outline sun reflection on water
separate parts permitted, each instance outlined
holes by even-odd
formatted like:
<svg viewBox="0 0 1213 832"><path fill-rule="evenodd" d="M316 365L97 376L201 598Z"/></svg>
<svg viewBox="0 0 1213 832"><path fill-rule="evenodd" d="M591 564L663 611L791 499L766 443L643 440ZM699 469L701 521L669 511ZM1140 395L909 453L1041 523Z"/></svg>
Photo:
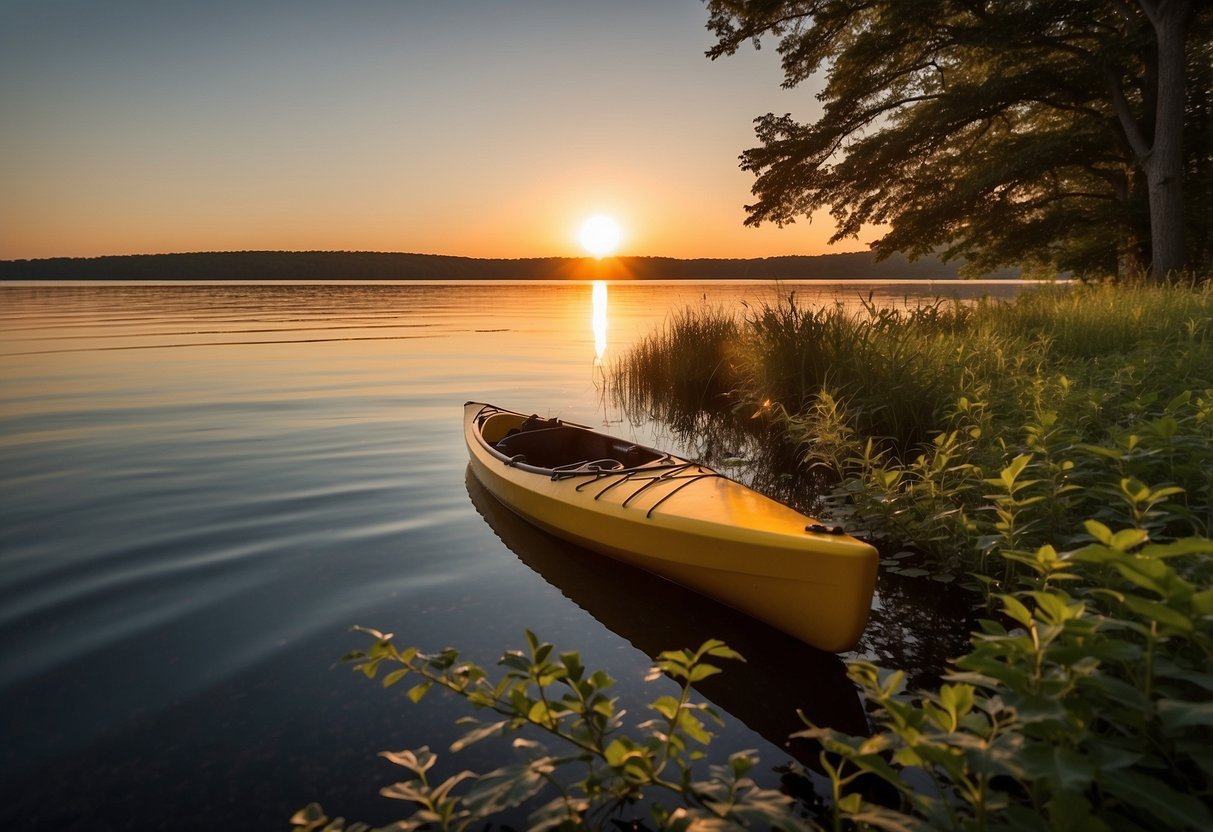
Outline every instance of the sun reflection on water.
<svg viewBox="0 0 1213 832"><path fill-rule="evenodd" d="M592 290L592 328L594 336L595 350L595 365L601 365L607 347L608 303L608 292L606 280L594 280Z"/></svg>

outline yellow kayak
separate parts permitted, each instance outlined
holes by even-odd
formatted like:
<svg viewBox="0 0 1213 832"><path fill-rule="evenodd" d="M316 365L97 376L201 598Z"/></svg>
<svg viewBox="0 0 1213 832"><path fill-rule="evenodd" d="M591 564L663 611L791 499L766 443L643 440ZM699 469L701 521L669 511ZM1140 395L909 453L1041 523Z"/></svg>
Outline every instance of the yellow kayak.
<svg viewBox="0 0 1213 832"><path fill-rule="evenodd" d="M543 419L471 401L464 406L464 431L473 473L491 494L514 512L552 534L652 572L722 602L818 648L836 653L855 646L866 624L874 590L878 557L875 548L764 496L706 466L557 419Z"/></svg>

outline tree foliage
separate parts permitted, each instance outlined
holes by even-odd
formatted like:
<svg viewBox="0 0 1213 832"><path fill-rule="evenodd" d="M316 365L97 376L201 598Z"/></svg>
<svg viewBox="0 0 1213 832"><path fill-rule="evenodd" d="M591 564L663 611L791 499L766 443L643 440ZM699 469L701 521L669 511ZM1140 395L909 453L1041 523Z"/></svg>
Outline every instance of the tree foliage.
<svg viewBox="0 0 1213 832"><path fill-rule="evenodd" d="M822 116L810 123L771 113L756 119L759 146L742 153L741 167L756 174L754 204L747 206L747 224L786 223L828 206L836 223L835 241L856 235L869 223L888 228L873 246L880 255L899 251L918 256L939 251L947 258L962 257L979 269L1026 262L1093 276L1151 269L1158 278L1187 265L1206 268L1211 259L1209 196L1213 167L1209 94L1213 81L1213 9L1179 0L709 0L709 25L719 39L708 56L720 57L769 36L777 39L787 88L823 73Z"/></svg>

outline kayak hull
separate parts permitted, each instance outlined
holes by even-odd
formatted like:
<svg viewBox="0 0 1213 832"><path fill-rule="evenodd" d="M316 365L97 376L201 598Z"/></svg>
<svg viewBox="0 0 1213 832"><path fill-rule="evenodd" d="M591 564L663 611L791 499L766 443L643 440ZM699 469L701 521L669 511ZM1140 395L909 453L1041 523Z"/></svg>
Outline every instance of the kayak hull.
<svg viewBox="0 0 1213 832"><path fill-rule="evenodd" d="M853 648L866 625L875 585L878 555L873 547L850 536L825 530L816 520L763 496L705 466L557 420L539 420L479 402L469 402L464 409L464 430L473 474L503 505L549 533L659 575L737 609L824 651L839 652ZM608 456L553 465L551 460L534 460L562 442L574 457L580 451ZM520 447L529 453L511 453Z"/></svg>

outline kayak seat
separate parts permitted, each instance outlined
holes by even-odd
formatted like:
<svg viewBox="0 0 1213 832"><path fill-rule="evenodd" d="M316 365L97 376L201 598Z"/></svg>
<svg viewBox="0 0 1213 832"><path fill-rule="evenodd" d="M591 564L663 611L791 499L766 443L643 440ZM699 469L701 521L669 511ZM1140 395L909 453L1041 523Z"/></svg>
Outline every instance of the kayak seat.
<svg viewBox="0 0 1213 832"><path fill-rule="evenodd" d="M558 427L522 431L505 437L495 444L495 449L509 459L525 454L526 464L537 468L570 470L584 467L594 470L616 470L640 465L662 458L660 453L577 427L563 425Z"/></svg>

